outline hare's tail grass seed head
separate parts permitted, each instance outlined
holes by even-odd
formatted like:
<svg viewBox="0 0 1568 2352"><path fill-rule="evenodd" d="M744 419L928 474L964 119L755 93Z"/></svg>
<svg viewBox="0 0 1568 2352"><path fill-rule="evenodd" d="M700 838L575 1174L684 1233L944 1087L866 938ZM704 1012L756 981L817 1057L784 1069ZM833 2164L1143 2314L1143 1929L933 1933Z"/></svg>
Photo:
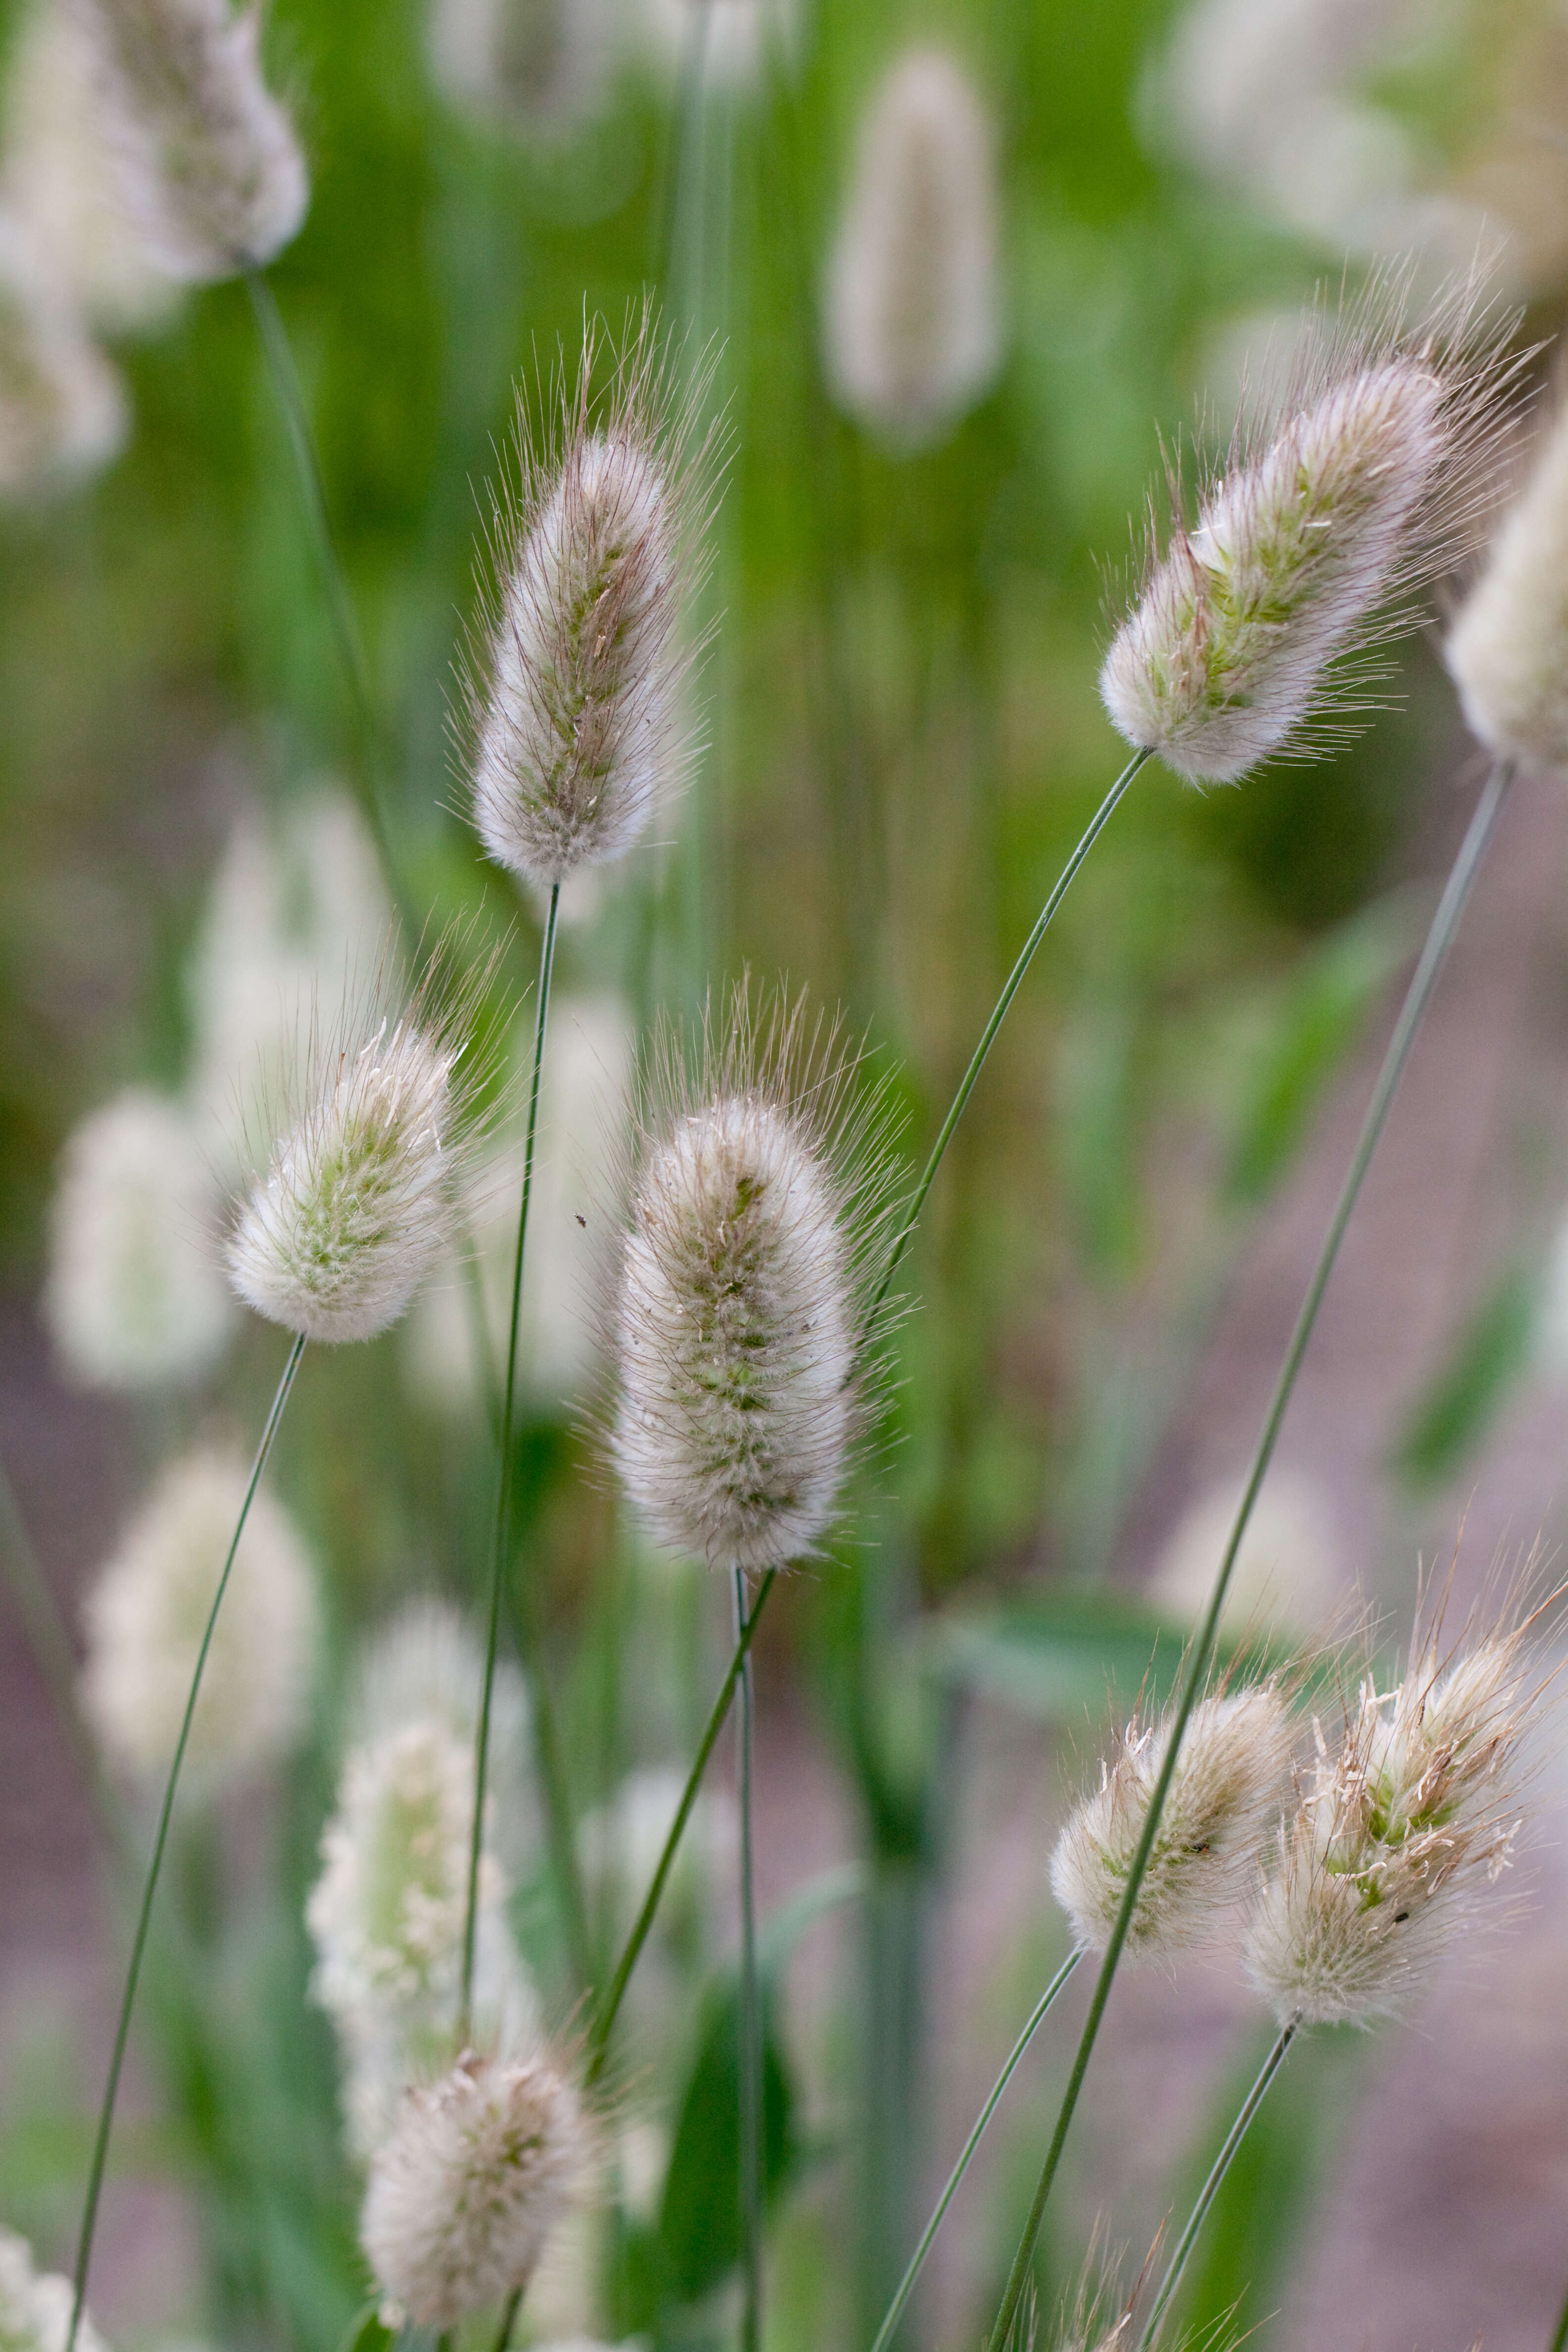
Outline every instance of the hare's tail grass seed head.
<svg viewBox="0 0 1568 2352"><path fill-rule="evenodd" d="M521 877L546 887L626 852L681 784L694 746L682 717L682 697L695 652L681 626L710 561L709 526L722 432L700 425L711 369L700 368L689 386L679 382L680 356L662 340L647 304L613 357L607 389L595 394L603 336L588 328L574 385L561 382L552 434L541 444L519 399L517 487L497 491L490 534L493 582L464 677L473 821L490 856Z"/></svg>
<svg viewBox="0 0 1568 2352"><path fill-rule="evenodd" d="M591 2173L592 2137L566 2069L553 2056L489 2057L469 2051L439 2080L405 2092L391 2134L372 2158L361 2225L362 2243L380 2287L413 2325L444 2330L528 2284L549 2237L584 2199Z"/></svg>
<svg viewBox="0 0 1568 2352"><path fill-rule="evenodd" d="M68 2335L74 2297L71 2282L61 2274L37 2271L27 2242L12 2230L0 2226L0 2342L11 2352L61 2352ZM78 2352L106 2352L105 2343L85 2311L76 2329Z"/></svg>
<svg viewBox="0 0 1568 2352"><path fill-rule="evenodd" d="M1290 1707L1277 1678L1205 1696L1189 1717L1128 1933L1130 1951L1162 1955L1215 1933L1226 1906L1247 1891L1289 1785L1293 1733ZM1051 1860L1052 1888L1085 1947L1100 1950L1110 1941L1174 1720L1169 1713L1150 1721L1134 1718L1118 1737L1112 1756L1101 1764L1100 1784L1078 1804L1062 1831Z"/></svg>
<svg viewBox="0 0 1568 2352"><path fill-rule="evenodd" d="M1552 423L1521 493L1503 522L1478 580L1449 628L1444 652L1471 730L1494 752L1560 771L1568 768L1568 406L1565 402Z"/></svg>
<svg viewBox="0 0 1568 2352"><path fill-rule="evenodd" d="M1492 1631L1444 1652L1439 1622L1419 1637L1405 1676L1394 1688L1382 1692L1370 1670L1345 1706L1341 1738L1331 1747L1320 1731L1318 1757L1299 1775L1298 1807L1285 1830L1279 1860L1257 1897L1247 1941L1247 1973L1281 2021L1363 2022L1401 2008L1469 1922L1493 1907L1521 1827L1521 1744L1541 1706L1544 1684L1531 1637L1534 1622L1510 1608Z"/></svg>
<svg viewBox="0 0 1568 2352"><path fill-rule="evenodd" d="M268 1150L256 1154L259 1172L233 1219L226 1254L230 1278L238 1295L259 1313L310 1339L332 1342L370 1339L395 1323L453 1232L458 1188L483 1135L489 1070L474 1025L491 965L459 978L456 946L438 949L412 992L386 967L326 1035L312 1023Z"/></svg>
<svg viewBox="0 0 1568 2352"><path fill-rule="evenodd" d="M892 1173L883 1090L863 1088L833 1026L781 998L758 1019L742 982L722 1018L710 1012L691 1060L667 1031L656 1044L646 1076L616 1274L609 1337L617 1385L610 1446L623 1482L658 1539L673 1549L752 1572L782 1566L815 1549L836 1515L847 1468L866 1426L883 1317L871 1307L887 1248Z"/></svg>
<svg viewBox="0 0 1568 2352"><path fill-rule="evenodd" d="M195 283L216 282L268 264L296 236L309 206L309 174L287 110L266 86L259 55L264 11L255 5L236 10L227 0L67 0L91 41L108 127L118 152L123 196L158 264L172 278Z"/></svg>
<svg viewBox="0 0 1568 2352"><path fill-rule="evenodd" d="M1269 754L1335 740L1365 705L1367 653L1412 624L1411 597L1469 551L1496 480L1510 391L1522 362L1505 341L1509 327L1458 292L1410 330L1395 324L1406 281L1379 280L1360 301L1332 319L1317 314L1289 387L1268 419L1239 425L1225 467L1205 487L1191 528L1182 516L1179 486L1163 548L1152 512L1140 599L1113 638L1101 672L1101 697L1119 732L1194 783L1236 781Z"/></svg>

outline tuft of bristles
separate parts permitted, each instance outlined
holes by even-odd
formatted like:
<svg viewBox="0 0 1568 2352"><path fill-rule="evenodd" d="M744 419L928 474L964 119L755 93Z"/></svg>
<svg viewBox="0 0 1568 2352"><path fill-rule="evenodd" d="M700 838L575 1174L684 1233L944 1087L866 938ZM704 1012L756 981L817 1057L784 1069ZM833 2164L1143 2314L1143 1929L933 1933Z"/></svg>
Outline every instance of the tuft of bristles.
<svg viewBox="0 0 1568 2352"><path fill-rule="evenodd" d="M1249 1887L1289 1782L1293 1733L1289 1706L1276 1679L1201 1699L1189 1718L1129 1928L1126 1946L1134 1953L1163 1955L1217 1930L1224 1909ZM1152 1723L1134 1718L1119 1736L1113 1758L1102 1763L1100 1785L1076 1807L1061 1832L1049 1866L1053 1890L1085 1948L1100 1950L1110 1940L1170 1737L1173 1716L1168 1713Z"/></svg>
<svg viewBox="0 0 1568 2352"><path fill-rule="evenodd" d="M1173 515L1163 552L1152 517L1144 583L1136 605L1113 639L1101 671L1101 695L1114 725L1133 747L1152 751L1191 782L1234 782L1273 752L1312 748L1312 722L1331 712L1328 740L1342 735L1368 680L1357 659L1411 624L1410 596L1468 551L1498 468L1508 392L1521 362L1505 351L1502 328L1456 294L1408 332L1392 323L1400 285L1384 281L1339 320L1315 319L1287 392L1271 417L1239 425L1224 471L1204 490L1192 528L1182 520L1179 484L1173 483Z"/></svg>
<svg viewBox="0 0 1568 2352"><path fill-rule="evenodd" d="M362 2243L380 2286L414 2325L441 2329L527 2285L549 2236L570 2214L586 2187L591 2139L574 2088L563 2067L546 2057L503 2061L468 2052L438 2082L405 2092L391 2135L373 2158L362 2220Z"/></svg>
<svg viewBox="0 0 1568 2352"><path fill-rule="evenodd" d="M842 404L894 443L910 449L935 439L981 395L994 374L1001 351L994 138L986 109L967 73L945 50L920 47L894 62L872 97L860 130L855 176L830 265L825 320L828 377Z"/></svg>
<svg viewBox="0 0 1568 2352"><path fill-rule="evenodd" d="M1502 524L1475 586L1460 608L1448 632L1444 653L1469 727L1492 751L1559 771L1568 768L1568 410L1566 404L1552 422L1521 494Z"/></svg>
<svg viewBox="0 0 1568 2352"><path fill-rule="evenodd" d="M865 1430L879 1326L869 1306L883 1258L891 1174L883 1097L877 1088L860 1097L833 1027L807 1022L804 1000L780 1001L757 1023L742 982L721 1023L709 1010L693 1066L667 1031L657 1045L643 1090L641 1137L626 1192L609 1339L618 1386L610 1445L622 1479L657 1538L671 1548L754 1573L812 1553L833 1519L852 1454Z"/></svg>
<svg viewBox="0 0 1568 2352"><path fill-rule="evenodd" d="M547 446L535 446L519 397L519 487L497 495L490 537L496 583L466 676L474 822L491 857L521 877L546 887L625 853L679 787L693 747L681 721L681 691L694 655L679 627L708 564L709 487L716 435L697 441L706 377L678 397L673 360L647 306L617 353L605 398L593 393L601 337L588 328L574 388L562 386L554 432Z"/></svg>
<svg viewBox="0 0 1568 2352"><path fill-rule="evenodd" d="M1250 1979L1284 2022L1363 2022L1396 2011L1419 1986L1436 1959L1480 1911L1510 1863L1519 1828L1519 1749L1538 1705L1539 1681L1528 1654L1529 1622L1501 1627L1466 1651L1442 1655L1435 1629L1419 1645L1401 1683L1382 1694L1369 1673L1348 1706L1339 1744L1331 1748L1319 1729L1319 1753L1300 1779L1298 1809L1284 1832L1279 1863L1258 1896L1247 1935L1245 1961Z"/></svg>
<svg viewBox="0 0 1568 2352"><path fill-rule="evenodd" d="M370 1339L395 1323L453 1234L461 1178L482 1139L480 1105L487 1073L471 1040L475 1008L484 976L460 983L439 951L410 996L385 970L326 1036L313 1021L266 1167L234 1215L226 1253L230 1279L238 1295L258 1313L314 1341L340 1342Z"/></svg>
<svg viewBox="0 0 1568 2352"><path fill-rule="evenodd" d="M109 131L120 154L122 193L153 256L170 278L196 284L216 282L266 265L292 240L303 222L310 199L307 169L288 113L266 86L260 61L262 10L255 5L235 12L228 0L68 0L93 47Z"/></svg>

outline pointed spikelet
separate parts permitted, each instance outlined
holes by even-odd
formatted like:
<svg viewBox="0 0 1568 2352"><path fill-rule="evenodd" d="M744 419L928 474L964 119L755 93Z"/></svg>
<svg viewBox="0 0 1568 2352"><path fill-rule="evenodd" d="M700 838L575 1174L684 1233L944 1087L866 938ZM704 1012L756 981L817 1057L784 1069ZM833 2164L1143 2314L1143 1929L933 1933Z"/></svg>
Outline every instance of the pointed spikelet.
<svg viewBox="0 0 1568 2352"><path fill-rule="evenodd" d="M1476 585L1450 626L1444 651L1469 727L1492 751L1549 769L1568 770L1568 408L1566 404L1551 425L1522 494L1503 523Z"/></svg>
<svg viewBox="0 0 1568 2352"><path fill-rule="evenodd" d="M803 1003L777 1005L758 1028L742 985L722 1028L709 1017L695 1074L666 1035L645 1087L642 1143L629 1184L615 1291L610 1351L619 1378L611 1447L624 1484L658 1539L671 1548L752 1572L781 1566L811 1552L833 1519L854 1447L864 1428L876 1331L868 1328L868 1301L880 1265L889 1177L879 1096L858 1104L833 1033L806 1027Z"/></svg>
<svg viewBox="0 0 1568 2352"><path fill-rule="evenodd" d="M1247 1973L1282 2022L1364 2022L1404 2006L1447 1946L1480 1910L1510 1861L1519 1828L1519 1748L1538 1703L1539 1680L1528 1654L1528 1624L1503 1627L1458 1655L1440 1657L1434 1637L1423 1642L1398 1687L1381 1695L1370 1675L1347 1709L1342 1741L1331 1750L1319 1733L1320 1755L1302 1777L1298 1809L1286 1832L1279 1866L1267 1880L1254 1909L1246 1947Z"/></svg>
<svg viewBox="0 0 1568 2352"><path fill-rule="evenodd" d="M915 448L940 436L985 390L996 371L1002 343L997 271L997 193L993 128L980 96L962 67L942 49L918 47L900 58L878 87L861 128L854 182L830 263L825 320L828 375L840 404L898 446Z"/></svg>
<svg viewBox="0 0 1568 2352"><path fill-rule="evenodd" d="M443 2329L527 2285L549 2237L574 2209L586 2188L592 2145L575 2093L563 2068L545 2057L510 2062L469 2052L439 2081L405 2093L391 2134L373 2158L362 2219L361 2241L379 2285L414 2325Z"/></svg>
<svg viewBox="0 0 1568 2352"><path fill-rule="evenodd" d="M1217 1929L1224 1908L1249 1887L1289 1781L1292 1737L1290 1711L1277 1683L1271 1680L1200 1700L1188 1721L1129 1930L1129 1950L1162 1956ZM1151 1723L1131 1722L1120 1737L1114 1759L1101 1767L1100 1785L1077 1806L1060 1834L1050 1865L1052 1889L1086 1948L1100 1949L1109 1942L1168 1742L1172 1717Z"/></svg>
<svg viewBox="0 0 1568 2352"><path fill-rule="evenodd" d="M1506 390L1517 368L1465 302L1453 299L1410 334L1389 327L1390 289L1376 289L1356 310L1307 337L1293 384L1272 419L1239 432L1224 473L1205 491L1192 529L1176 514L1163 554L1152 531L1141 599L1112 641L1100 675L1101 698L1119 732L1193 782L1234 782L1269 754L1310 746L1310 723L1331 709L1331 740L1353 711L1356 659L1410 623L1407 598L1468 549L1497 463Z"/></svg>
<svg viewBox="0 0 1568 2352"><path fill-rule="evenodd" d="M588 331L574 390L563 395L553 446L536 449L519 404L520 489L497 500L491 534L496 585L484 626L485 648L470 661L467 678L474 821L489 856L518 876L545 887L625 853L679 786L690 751L679 704L693 654L680 640L679 623L706 567L704 482L713 438L692 449L701 385L679 403L651 310L646 310L617 357L608 397L596 404L592 388L600 339Z"/></svg>
<svg viewBox="0 0 1568 2352"><path fill-rule="evenodd" d="M233 1288L255 1311L314 1341L339 1342L371 1339L397 1321L453 1232L458 1188L479 1136L479 1103L486 1075L470 1043L474 1003L480 982L458 984L439 953L410 998L384 974L326 1037L314 1023L268 1163L235 1214L226 1252Z"/></svg>
<svg viewBox="0 0 1568 2352"><path fill-rule="evenodd" d="M213 283L268 264L299 232L310 201L307 169L287 112L265 85L259 52L263 12L254 5L236 14L228 0L68 0L94 46L108 127L119 152L124 197L154 258L170 278L195 284Z"/></svg>
<svg viewBox="0 0 1568 2352"><path fill-rule="evenodd" d="M74 2297L71 2282L61 2274L36 2271L28 2243L13 2231L0 2227L0 2345L7 2352L65 2352ZM75 2341L79 2352L107 2352L102 2338L85 2312L77 2328Z"/></svg>
<svg viewBox="0 0 1568 2352"><path fill-rule="evenodd" d="M174 1753L206 1622L249 1480L249 1468L241 1458L202 1450L167 1467L133 1517L86 1601L87 1660L83 1678L84 1706L111 1759L140 1780L151 1782L166 1771ZM253 1498L225 1604L214 1631L191 1734L186 1777L210 1790L282 1759L306 1727L321 1621L315 1575L292 1521L264 1486Z"/></svg>

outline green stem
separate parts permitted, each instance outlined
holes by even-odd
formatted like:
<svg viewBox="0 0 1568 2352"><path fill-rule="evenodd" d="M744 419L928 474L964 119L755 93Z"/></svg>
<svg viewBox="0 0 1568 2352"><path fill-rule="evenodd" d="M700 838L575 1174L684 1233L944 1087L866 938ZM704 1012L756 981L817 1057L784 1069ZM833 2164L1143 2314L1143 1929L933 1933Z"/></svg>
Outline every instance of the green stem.
<svg viewBox="0 0 1568 2352"><path fill-rule="evenodd" d="M270 1452L306 1343L301 1334L293 1339L263 1431L233 1536L205 1623L165 1788L144 1884L93 2150L74 2271L74 2300L64 2352L74 2352L84 2305L96 2221L120 2082L157 1887L171 1823L174 1800L210 1645L251 1505Z"/></svg>
<svg viewBox="0 0 1568 2352"><path fill-rule="evenodd" d="M770 1569L762 1580L707 1722L648 1890L589 2035L584 2078L591 2089L602 2076L607 2058L615 2022L635 1966L649 1933L709 1760L726 1719L737 1680L742 1672L763 1608L779 1571Z"/></svg>
<svg viewBox="0 0 1568 2352"><path fill-rule="evenodd" d="M1183 2275L1196 2238L1247 2131L1299 2031L1300 2020L1294 2018L1282 2028L1223 2143L1172 2255L1141 2339L1139 2352L1152 2352L1162 2321Z"/></svg>
<svg viewBox="0 0 1568 2352"><path fill-rule="evenodd" d="M1019 2035L981 2111L913 2252L872 2345L871 2352L886 2352L919 2278L942 2220L964 2176L993 2115L1037 2031L1084 1954L1084 1946L1075 1946L1052 1979Z"/></svg>
<svg viewBox="0 0 1568 2352"><path fill-rule="evenodd" d="M1568 2352L1568 2300L1565 2301L1549 2352Z"/></svg>
<svg viewBox="0 0 1568 2352"><path fill-rule="evenodd" d="M1193 1645L1188 1668L1147 1814L1099 1974L1051 2141L986 2351L1002 2352L1023 2295L1037 2234L1127 1934L1174 1769L1182 1736L1205 1681L1235 1560L1245 1535L1344 1234L1413 1045L1514 777L1511 762L1492 768L1440 899L1381 1067L1361 1134L1289 1345L1204 1622Z"/></svg>
<svg viewBox="0 0 1568 2352"><path fill-rule="evenodd" d="M493 2347L493 2352L507 2352L515 2325L523 2293L522 2287L516 2287L508 2295Z"/></svg>
<svg viewBox="0 0 1568 2352"><path fill-rule="evenodd" d="M1074 877L1127 789L1152 754L1140 750L1123 770L1108 793L1064 867L1024 944L979 1040L908 1206L871 1308L873 1318L885 1300L950 1142L1005 1018L1050 923Z"/></svg>
<svg viewBox="0 0 1568 2352"><path fill-rule="evenodd" d="M762 2311L762 2190L763 2061L757 1962L753 1842L754 1697L753 1664L746 1639L750 1612L744 1570L738 1564L732 1570L735 1639L741 1657L739 1723L740 1898L742 1948L739 2012L739 2064L740 2194L744 2295L741 2338L742 2352L760 2352Z"/></svg>

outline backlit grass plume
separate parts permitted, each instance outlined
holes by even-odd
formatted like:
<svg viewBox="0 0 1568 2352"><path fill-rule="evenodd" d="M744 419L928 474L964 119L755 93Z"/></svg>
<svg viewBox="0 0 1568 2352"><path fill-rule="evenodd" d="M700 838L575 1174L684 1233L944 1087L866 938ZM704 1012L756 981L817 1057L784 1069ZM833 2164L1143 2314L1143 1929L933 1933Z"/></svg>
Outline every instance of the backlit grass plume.
<svg viewBox="0 0 1568 2352"><path fill-rule="evenodd" d="M1290 1712L1277 1683L1268 1681L1205 1698L1190 1717L1128 1933L1129 1949L1162 1955L1215 1931L1225 1907L1248 1889L1289 1783L1292 1737ZM1100 1784L1078 1805L1062 1831L1051 1860L1051 1884L1081 1943L1091 1949L1104 1948L1112 1932L1169 1737L1170 1717L1149 1722L1133 1721L1120 1734L1112 1759L1101 1765Z"/></svg>
<svg viewBox="0 0 1568 2352"><path fill-rule="evenodd" d="M1205 489L1190 529L1177 510L1163 553L1152 523L1145 580L1137 604L1112 641L1100 680L1105 706L1121 734L1194 782L1235 781L1269 754L1310 741L1310 723L1331 709L1334 733L1355 708L1355 660L1409 618L1394 608L1466 550L1496 463L1502 393L1513 372L1498 341L1456 298L1412 332L1396 331L1386 320L1394 289L1379 289L1337 322L1317 321L1285 396L1268 419L1239 428L1224 470Z"/></svg>
<svg viewBox="0 0 1568 2352"><path fill-rule="evenodd" d="M258 1313L310 1339L335 1342L370 1339L397 1321L454 1231L458 1186L480 1128L477 1104L485 1072L471 1043L472 997L437 958L409 998L384 978L324 1036L312 1025L268 1160L234 1217L226 1249L228 1275L237 1294Z"/></svg>
<svg viewBox="0 0 1568 2352"><path fill-rule="evenodd" d="M680 782L689 747L679 707L692 649L682 639L679 621L706 565L704 488L712 437L695 449L698 391L678 397L670 362L647 310L616 359L604 398L593 392L601 339L588 331L574 387L563 394L550 444L539 446L519 406L520 487L497 498L491 538L497 583L468 680L474 821L489 855L518 876L545 886L625 853Z"/></svg>
<svg viewBox="0 0 1568 2352"><path fill-rule="evenodd" d="M94 44L110 131L120 154L123 194L157 262L172 278L195 283L215 282L266 265L291 240L303 222L309 201L308 172L288 113L265 85L259 53L263 12L253 5L236 13L228 0L68 0Z"/></svg>
<svg viewBox="0 0 1568 2352"><path fill-rule="evenodd" d="M781 1566L814 1549L832 1520L864 1412L876 1338L867 1310L879 1260L889 1171L879 1097L859 1098L832 1032L807 1025L803 1004L779 1003L757 1024L742 987L721 1022L710 1013L693 1068L667 1035L656 1051L644 1097L642 1138L628 1191L613 1307L612 1354L619 1376L612 1449L624 1483L658 1538L672 1548L751 1572Z"/></svg>
<svg viewBox="0 0 1568 2352"><path fill-rule="evenodd" d="M1504 521L1478 582L1449 629L1444 651L1469 726L1489 750L1553 770L1568 767L1568 410L1566 405L1552 424L1522 493Z"/></svg>
<svg viewBox="0 0 1568 2352"><path fill-rule="evenodd" d="M527 2285L550 2235L570 2214L586 2187L592 2143L574 2090L563 2069L551 2058L496 2059L469 2051L440 2080L405 2093L391 2134L373 2158L362 2220L362 2242L379 2285L414 2325L441 2329Z"/></svg>
<svg viewBox="0 0 1568 2352"><path fill-rule="evenodd" d="M1363 2021L1394 2011L1416 1990L1448 1944L1491 1902L1520 1829L1520 1745L1535 1710L1539 1676L1528 1652L1528 1629L1515 1624L1445 1658L1433 1636L1422 1643L1402 1682L1384 1694L1369 1674L1350 1707L1338 1746L1323 1744L1301 1780L1299 1806L1285 1836L1280 1861L1258 1898L1246 1943L1247 1974L1283 2022Z"/></svg>

